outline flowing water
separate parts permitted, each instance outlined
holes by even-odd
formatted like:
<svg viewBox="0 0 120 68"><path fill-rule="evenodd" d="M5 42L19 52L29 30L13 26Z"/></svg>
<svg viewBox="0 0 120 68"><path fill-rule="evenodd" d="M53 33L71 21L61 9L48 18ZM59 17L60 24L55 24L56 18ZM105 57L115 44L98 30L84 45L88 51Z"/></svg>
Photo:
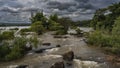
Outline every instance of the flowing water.
<svg viewBox="0 0 120 68"><path fill-rule="evenodd" d="M61 55L70 50L74 51L75 55L75 58L72 63L74 64L71 66L66 66L66 68L120 68L118 67L114 67L114 65L106 60L107 56L107 55L102 52L99 48L96 48L90 47L83 41L84 37L77 37L69 35L68 36L67 34L68 38L54 38L52 34L54 32L48 32L43 35L38 37L38 38L43 41L41 42L47 43L51 43L51 47L52 45L53 47L59 44L60 46L61 44L61 47L48 49L43 52L44 53L36 54L31 52L21 59L9 62L1 63L0 64L0 68L10 68L11 65L16 66L14 65L19 65L24 64L29 65L29 68L50 68L53 63L60 61L62 61L62 57ZM41 44L40 46L37 48L41 48Z"/></svg>

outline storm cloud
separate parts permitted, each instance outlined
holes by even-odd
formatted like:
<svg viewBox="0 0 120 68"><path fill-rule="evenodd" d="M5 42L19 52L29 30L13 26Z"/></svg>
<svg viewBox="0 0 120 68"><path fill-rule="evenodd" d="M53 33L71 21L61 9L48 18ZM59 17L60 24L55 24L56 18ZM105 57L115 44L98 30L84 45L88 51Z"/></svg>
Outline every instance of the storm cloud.
<svg viewBox="0 0 120 68"><path fill-rule="evenodd" d="M69 17L75 20L78 20L91 19L95 11L96 10L100 8L103 8L108 6L112 4L113 3L119 2L120 0L0 0L0 21L9 20L9 19L11 20L13 19L8 17L13 17L14 20L14 16L16 19L16 15L18 19L16 20L21 20L25 21L25 18L27 22L28 20L29 16L30 18L30 13L28 12L35 10L43 10L46 15L53 14L51 13L56 13L61 16Z"/></svg>

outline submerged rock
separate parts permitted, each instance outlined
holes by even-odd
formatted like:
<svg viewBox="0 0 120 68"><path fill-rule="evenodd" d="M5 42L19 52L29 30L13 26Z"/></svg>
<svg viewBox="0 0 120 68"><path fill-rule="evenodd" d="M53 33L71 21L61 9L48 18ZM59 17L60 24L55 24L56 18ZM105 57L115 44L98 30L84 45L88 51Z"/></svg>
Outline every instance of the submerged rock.
<svg viewBox="0 0 120 68"><path fill-rule="evenodd" d="M57 62L50 67L51 68L65 68L64 62Z"/></svg>
<svg viewBox="0 0 120 68"><path fill-rule="evenodd" d="M61 47L61 45L56 45L56 47Z"/></svg>
<svg viewBox="0 0 120 68"><path fill-rule="evenodd" d="M73 61L74 57L74 52L72 51L70 51L64 54L63 55L63 60L68 61Z"/></svg>
<svg viewBox="0 0 120 68"><path fill-rule="evenodd" d="M19 66L15 68L27 68L29 66L27 65L19 65Z"/></svg>
<svg viewBox="0 0 120 68"><path fill-rule="evenodd" d="M46 46L50 46L52 44L50 43L42 43L42 45Z"/></svg>
<svg viewBox="0 0 120 68"><path fill-rule="evenodd" d="M45 49L37 49L33 52L38 53L43 53Z"/></svg>
<svg viewBox="0 0 120 68"><path fill-rule="evenodd" d="M70 38L68 36L64 35L54 35L54 38Z"/></svg>
<svg viewBox="0 0 120 68"><path fill-rule="evenodd" d="M27 68L29 66L27 65L12 65L8 67L6 68Z"/></svg>

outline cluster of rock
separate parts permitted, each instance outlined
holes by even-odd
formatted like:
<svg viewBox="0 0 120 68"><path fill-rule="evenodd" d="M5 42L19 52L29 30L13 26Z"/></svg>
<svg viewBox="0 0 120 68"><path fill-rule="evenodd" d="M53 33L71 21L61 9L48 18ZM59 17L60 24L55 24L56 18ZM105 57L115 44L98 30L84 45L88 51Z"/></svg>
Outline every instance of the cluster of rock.
<svg viewBox="0 0 120 68"><path fill-rule="evenodd" d="M65 68L65 65L72 65L72 62L74 58L74 52L72 51L68 51L70 52L65 53L61 56L63 56L63 61L61 62L62 61L54 63L50 68Z"/></svg>

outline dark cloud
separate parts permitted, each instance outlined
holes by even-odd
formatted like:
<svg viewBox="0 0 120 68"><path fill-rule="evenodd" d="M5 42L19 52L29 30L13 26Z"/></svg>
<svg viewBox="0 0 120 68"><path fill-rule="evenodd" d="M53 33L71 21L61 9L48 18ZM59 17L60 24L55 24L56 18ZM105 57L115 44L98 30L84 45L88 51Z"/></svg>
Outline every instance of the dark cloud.
<svg viewBox="0 0 120 68"><path fill-rule="evenodd" d="M31 16L29 15L31 14L26 12L32 11L36 11L40 9L44 11L44 13L48 15L52 13L57 13L62 16L68 16L75 20L91 19L96 9L101 8L107 7L109 5L116 2L119 2L120 0L0 0L0 21L3 20L4 17L5 19L10 17L11 20L13 16L13 19L17 18L16 17L16 15L19 16L17 20L20 18L20 21L23 17L23 16L25 17L26 16L27 21L28 19L27 20L28 16ZM16 14L14 13L18 13L15 15L12 15L11 13ZM10 15L9 13L10 11ZM2 20L1 18L2 16ZM3 15L4 14L6 15Z"/></svg>

